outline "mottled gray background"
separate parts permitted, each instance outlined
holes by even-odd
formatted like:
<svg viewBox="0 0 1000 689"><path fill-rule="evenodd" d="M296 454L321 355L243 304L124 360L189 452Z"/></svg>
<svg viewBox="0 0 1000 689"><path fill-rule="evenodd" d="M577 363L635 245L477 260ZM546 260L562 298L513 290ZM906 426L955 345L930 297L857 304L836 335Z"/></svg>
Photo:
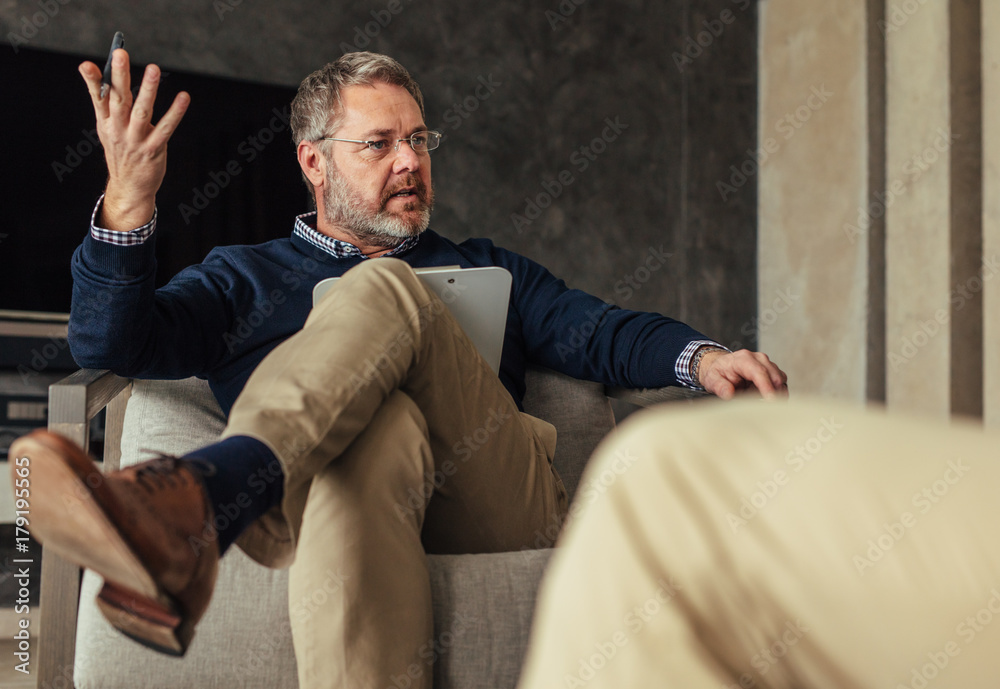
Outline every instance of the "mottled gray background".
<svg viewBox="0 0 1000 689"><path fill-rule="evenodd" d="M716 186L756 143L756 7L747 0L675 0L603 2L596 0L486 2L481 0L398 0L401 10L382 28L371 15L394 5L389 0L336 2L237 0L152 2L96 0L41 0L56 11L30 38L30 48L87 54L102 62L115 29L125 31L134 62L292 87L306 74L342 53L344 45L387 53L402 61L423 85L429 123L449 136L433 160L438 203L432 227L449 237L484 236L542 262L569 283L626 307L656 310L686 321L727 344L753 344L749 323L756 310L756 181L753 177L724 203ZM510 218L564 169L575 179L531 226L518 233ZM629 126L583 173L572 162L574 152L600 135L605 118L616 118ZM0 20L4 37L44 9L38 0L0 0ZM727 10L733 13L718 37L703 33L701 53L681 70L672 56ZM642 268L651 247L673 254L630 298L614 287L627 276L646 277ZM480 76L500 83L486 101L474 98ZM477 108L465 119L456 119L453 105L470 97ZM376 35L362 46L365 29Z"/></svg>

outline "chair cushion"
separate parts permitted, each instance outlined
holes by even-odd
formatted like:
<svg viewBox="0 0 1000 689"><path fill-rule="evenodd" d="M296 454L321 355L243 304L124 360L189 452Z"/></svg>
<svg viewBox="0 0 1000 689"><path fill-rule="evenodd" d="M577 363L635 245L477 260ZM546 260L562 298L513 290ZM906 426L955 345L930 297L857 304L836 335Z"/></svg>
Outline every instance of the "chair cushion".
<svg viewBox="0 0 1000 689"><path fill-rule="evenodd" d="M428 557L434 611L436 658L434 685L436 689L479 688L484 687L513 689L516 685L527 648L537 592L544 570L553 551L547 549L496 554L433 556Z"/></svg>
<svg viewBox="0 0 1000 689"><path fill-rule="evenodd" d="M101 581L91 571L84 575L78 621L75 684L80 689L131 689L135 687L242 687L246 689L295 689L297 683L288 612L286 570L269 570L253 562L239 548L232 548L222 560L216 592L185 658L178 659L158 654L130 641L109 627L94 602ZM551 551L528 550L515 553L429 557L435 629L435 689L515 686L525 650L537 588ZM180 381L135 381L126 414L122 440L122 465L129 465L161 453L180 455L215 441L226 422L206 382L194 378ZM592 449L614 422L602 387L539 370L529 373L526 410L555 424L560 435L555 462L569 490L573 491Z"/></svg>
<svg viewBox="0 0 1000 689"><path fill-rule="evenodd" d="M136 687L244 687L248 689L296 689L296 667L291 642L287 594L287 570L272 570L259 566L237 548L232 548L221 562L216 591L208 611L196 630L195 638L183 660L166 656L134 643L112 629L96 607L95 598L100 586L100 578L87 570L82 586L77 633L75 684L78 689L130 689ZM179 381L134 381L132 395L127 406L122 439L122 465L134 464L161 453L181 455L215 441L226 422L206 382L193 378Z"/></svg>
<svg viewBox="0 0 1000 689"><path fill-rule="evenodd" d="M287 570L271 570L258 565L237 548L232 548L222 560L215 594L206 615L199 624L187 654L180 659L154 652L128 639L111 627L98 610L95 600L101 584L100 578L89 570L84 573L79 610L74 682L77 689L173 689L179 687L199 689L240 687L244 689L296 689L298 685L288 612Z"/></svg>
<svg viewBox="0 0 1000 689"><path fill-rule="evenodd" d="M526 373L527 389L523 404L527 413L547 421L556 427L558 435L556 451L553 463L560 475L571 499L575 494L585 467L596 446L615 426L613 410L601 384L579 380L547 369L532 367Z"/></svg>

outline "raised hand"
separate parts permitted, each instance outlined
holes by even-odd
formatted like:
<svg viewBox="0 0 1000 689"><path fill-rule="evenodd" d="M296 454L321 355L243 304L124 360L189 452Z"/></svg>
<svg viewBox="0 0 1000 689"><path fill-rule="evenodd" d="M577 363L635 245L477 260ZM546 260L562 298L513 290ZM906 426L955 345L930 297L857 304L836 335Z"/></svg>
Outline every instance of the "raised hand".
<svg viewBox="0 0 1000 689"><path fill-rule="evenodd" d="M183 117L190 102L190 96L185 92L178 93L169 109L155 126L150 122L161 75L159 68L154 64L147 65L138 93L133 102L131 89L128 53L123 48L114 52L112 60L112 85L104 99L100 98L102 70L92 62L81 63L79 70L86 83L94 105L98 135L104 148L109 175L102 211L96 224L112 230L128 231L146 224L152 217L155 206L155 197L166 171L167 143Z"/></svg>

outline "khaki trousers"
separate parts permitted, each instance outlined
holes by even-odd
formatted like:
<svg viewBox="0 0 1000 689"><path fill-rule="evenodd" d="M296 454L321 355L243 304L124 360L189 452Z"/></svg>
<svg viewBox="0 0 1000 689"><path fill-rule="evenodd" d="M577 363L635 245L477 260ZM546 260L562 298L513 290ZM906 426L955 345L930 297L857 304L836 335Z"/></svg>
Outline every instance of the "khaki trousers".
<svg viewBox="0 0 1000 689"><path fill-rule="evenodd" d="M520 689L676 687L686 689L767 687L825 689L991 689L1000 678L1000 434L970 425L907 419L833 404L794 400L788 403L708 403L691 410L651 410L638 415L602 446L580 485L597 480L607 491L584 504L575 503L544 583Z"/></svg>
<svg viewBox="0 0 1000 689"><path fill-rule="evenodd" d="M550 465L556 440L553 426L518 411L512 398L455 322L447 308L402 261L380 257L350 270L313 310L302 331L281 344L256 369L233 408L224 436L249 435L267 444L281 461L285 480L283 502L241 536L238 544L258 561L274 567L290 564L289 609L301 688L384 689L388 687L430 688L434 639L426 553L475 553L517 550L534 542L536 532L561 521L566 509L566 493Z"/></svg>

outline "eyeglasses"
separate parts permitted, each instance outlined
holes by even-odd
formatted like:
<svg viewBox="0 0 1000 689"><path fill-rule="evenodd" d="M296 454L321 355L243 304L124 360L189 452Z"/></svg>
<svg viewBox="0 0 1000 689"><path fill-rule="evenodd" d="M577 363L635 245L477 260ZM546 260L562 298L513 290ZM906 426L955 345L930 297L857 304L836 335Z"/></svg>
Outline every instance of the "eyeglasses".
<svg viewBox="0 0 1000 689"><path fill-rule="evenodd" d="M409 143L413 151L417 153L425 153L436 149L440 145L442 134L434 131L423 131L415 133L409 137L394 140L394 145L390 149L397 152L401 143L405 141ZM326 137L317 140L324 141L335 141L365 144L373 157L382 157L388 153L393 140L386 139L370 140L356 140Z"/></svg>

